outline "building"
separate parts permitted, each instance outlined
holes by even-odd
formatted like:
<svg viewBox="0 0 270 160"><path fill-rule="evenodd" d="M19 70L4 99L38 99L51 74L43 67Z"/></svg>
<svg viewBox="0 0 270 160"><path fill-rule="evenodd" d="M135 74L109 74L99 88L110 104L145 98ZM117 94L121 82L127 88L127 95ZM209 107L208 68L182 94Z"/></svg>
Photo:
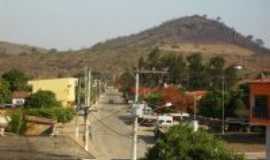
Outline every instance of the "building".
<svg viewBox="0 0 270 160"><path fill-rule="evenodd" d="M12 93L12 104L16 106L23 106L25 103L26 98L30 96L31 94L30 92L22 91L16 91Z"/></svg>
<svg viewBox="0 0 270 160"><path fill-rule="evenodd" d="M268 126L269 125L270 127L270 79L263 79L259 80L251 81L249 85L250 91L250 115L250 120L252 124Z"/></svg>
<svg viewBox="0 0 270 160"><path fill-rule="evenodd" d="M34 93L40 90L46 90L51 91L56 95L56 99L61 102L64 106L71 106L75 104L76 94L76 88L78 81L78 79L76 78L59 78L55 79L51 79L39 80L35 80L29 81L29 85L33 86L32 87L32 92Z"/></svg>
<svg viewBox="0 0 270 160"><path fill-rule="evenodd" d="M249 84L250 94L249 98L250 108L250 123L253 125L265 126L266 128L266 160L270 160L270 79L261 79L259 80L251 81Z"/></svg>

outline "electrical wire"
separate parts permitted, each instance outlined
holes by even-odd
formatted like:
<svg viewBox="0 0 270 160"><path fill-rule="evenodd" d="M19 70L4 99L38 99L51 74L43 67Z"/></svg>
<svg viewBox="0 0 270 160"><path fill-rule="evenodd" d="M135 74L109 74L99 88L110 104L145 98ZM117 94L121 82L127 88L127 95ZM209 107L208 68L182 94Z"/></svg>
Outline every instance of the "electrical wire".
<svg viewBox="0 0 270 160"><path fill-rule="evenodd" d="M113 132L114 133L120 136L126 137L127 138L131 138L131 135L123 134L114 129L105 123L100 119L99 119L93 114L92 114L96 121L98 122L106 128Z"/></svg>

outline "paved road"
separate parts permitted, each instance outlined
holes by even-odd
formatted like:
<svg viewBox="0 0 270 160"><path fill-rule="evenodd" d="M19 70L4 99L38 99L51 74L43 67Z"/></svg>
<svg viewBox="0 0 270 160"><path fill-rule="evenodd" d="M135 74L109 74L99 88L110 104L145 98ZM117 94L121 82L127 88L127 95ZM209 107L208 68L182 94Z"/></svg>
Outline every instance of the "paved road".
<svg viewBox="0 0 270 160"><path fill-rule="evenodd" d="M130 159L131 155L132 147L132 130L131 117L128 111L129 109L128 105L118 104L107 104L112 99L119 102L121 101L121 97L119 94L112 91L108 91L107 94L103 95L100 100L100 104L97 106L98 112L93 112L90 116L91 122L92 144L96 151L96 156L98 160L119 160ZM138 156L139 157L143 157L147 149L153 142L153 133L150 131L143 131L141 128L139 131Z"/></svg>

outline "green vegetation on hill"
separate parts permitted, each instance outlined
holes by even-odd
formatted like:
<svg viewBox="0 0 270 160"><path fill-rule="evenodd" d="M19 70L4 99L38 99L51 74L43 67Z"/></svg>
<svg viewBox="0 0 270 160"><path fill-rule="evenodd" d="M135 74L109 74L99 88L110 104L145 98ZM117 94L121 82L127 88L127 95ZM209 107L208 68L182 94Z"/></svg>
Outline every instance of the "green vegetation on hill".
<svg viewBox="0 0 270 160"><path fill-rule="evenodd" d="M159 49L155 49L150 52L146 59L140 58L138 64L138 68L143 69L150 70L154 69L159 70L168 71L168 74L164 75L142 74L140 82L142 86L151 87L158 86L164 82L171 84L180 85L182 88L190 90L205 90L213 88L222 88L223 77L226 82L226 88L232 88L236 83L239 79L239 71L234 68L234 66L225 66L226 62L224 58L219 56L211 57L207 60L203 59L201 54L197 53L192 54L185 58L181 55L175 55L171 53L163 54ZM128 91L128 88L134 87L134 80L132 72L135 70L131 70L122 74L119 81L123 83L121 83L123 91Z"/></svg>

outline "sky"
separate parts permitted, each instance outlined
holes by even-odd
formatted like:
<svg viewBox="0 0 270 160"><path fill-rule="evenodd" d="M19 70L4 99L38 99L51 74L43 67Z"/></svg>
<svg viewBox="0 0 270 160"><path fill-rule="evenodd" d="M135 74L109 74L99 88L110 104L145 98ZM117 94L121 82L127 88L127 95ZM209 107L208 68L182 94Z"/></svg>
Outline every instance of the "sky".
<svg viewBox="0 0 270 160"><path fill-rule="evenodd" d="M270 0L0 0L0 41L6 41L32 45L47 48L55 48L59 50L78 49L88 47L98 42L117 37L139 32L145 29L156 26L167 20L197 14L202 15L206 14L210 18L215 18L220 16L227 25L234 28L241 33L245 35L253 34L255 38L260 38L264 40L267 47L270 47Z"/></svg>

